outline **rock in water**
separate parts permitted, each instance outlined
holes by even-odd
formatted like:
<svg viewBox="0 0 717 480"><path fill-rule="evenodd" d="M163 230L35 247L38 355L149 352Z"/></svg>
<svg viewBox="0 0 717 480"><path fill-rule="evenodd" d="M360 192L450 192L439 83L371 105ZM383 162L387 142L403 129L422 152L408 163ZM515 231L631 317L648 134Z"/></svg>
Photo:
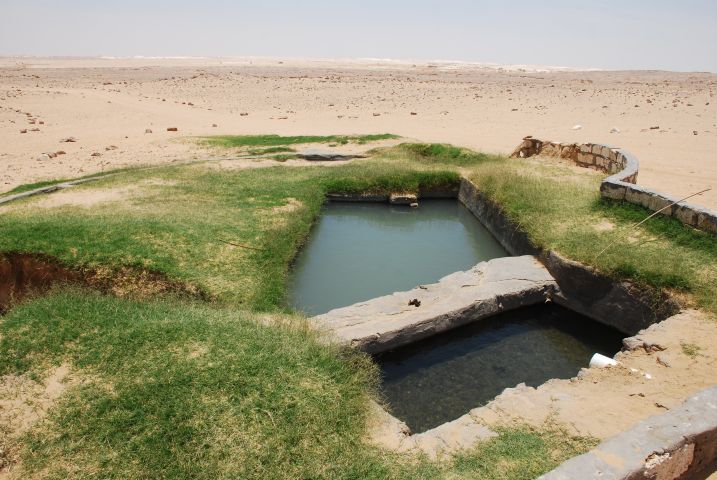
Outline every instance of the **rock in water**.
<svg viewBox="0 0 717 480"><path fill-rule="evenodd" d="M389 196L389 203L395 205L408 205L417 204L417 196L413 194L408 194L394 193Z"/></svg>

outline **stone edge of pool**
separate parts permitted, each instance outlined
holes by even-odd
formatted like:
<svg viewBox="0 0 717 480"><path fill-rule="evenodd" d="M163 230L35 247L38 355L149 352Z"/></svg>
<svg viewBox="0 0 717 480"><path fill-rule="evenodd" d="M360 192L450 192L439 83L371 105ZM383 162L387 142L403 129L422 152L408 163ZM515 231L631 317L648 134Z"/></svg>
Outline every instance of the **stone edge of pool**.
<svg viewBox="0 0 717 480"><path fill-rule="evenodd" d="M498 240L513 257L504 257L482 262L467 271L450 274L433 284L419 286L410 291L394 293L330 311L310 319L319 328L325 331L331 340L371 353L387 351L502 312L551 300L601 323L615 327L628 337L679 312L681 307L674 301L665 297L659 310L654 310L655 303L628 282L617 282L587 266L564 258L552 251L545 251L534 246L527 236L508 219L499 207L486 198L470 180L462 177L459 189L441 193L440 198L457 198ZM413 436L406 424L389 413L377 403L372 402L373 424L369 435L373 442L397 451L419 450L433 457L470 447L479 441L496 437L496 433L478 419L477 412L485 410L487 406L472 410L457 419ZM390 196L329 196L328 201L349 201L390 202ZM508 388L495 399L519 395L527 387L521 384L514 388ZM420 306L408 305L413 299L420 300ZM419 193L418 198L430 198L434 196Z"/></svg>

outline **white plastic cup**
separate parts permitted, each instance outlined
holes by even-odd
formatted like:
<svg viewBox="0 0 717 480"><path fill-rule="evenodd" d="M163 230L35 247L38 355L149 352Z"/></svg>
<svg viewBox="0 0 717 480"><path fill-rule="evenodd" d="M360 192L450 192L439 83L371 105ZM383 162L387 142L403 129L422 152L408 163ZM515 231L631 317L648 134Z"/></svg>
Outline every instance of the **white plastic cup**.
<svg viewBox="0 0 717 480"><path fill-rule="evenodd" d="M617 361L611 358L605 356L598 353L595 353L592 357L589 364L590 367L604 368L605 367L618 365Z"/></svg>

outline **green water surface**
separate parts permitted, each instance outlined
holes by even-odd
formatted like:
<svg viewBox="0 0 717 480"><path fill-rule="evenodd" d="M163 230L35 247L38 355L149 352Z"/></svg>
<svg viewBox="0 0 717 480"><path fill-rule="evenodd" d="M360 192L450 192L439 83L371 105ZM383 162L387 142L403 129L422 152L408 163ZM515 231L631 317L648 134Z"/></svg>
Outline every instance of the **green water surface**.
<svg viewBox="0 0 717 480"><path fill-rule="evenodd" d="M465 207L455 200L426 200L417 208L368 203L327 203L306 244L296 259L290 281L289 300L292 306L311 315L321 314L333 309L399 291L409 290L421 284L432 283L453 272L468 269L482 261L509 255L499 243Z"/></svg>

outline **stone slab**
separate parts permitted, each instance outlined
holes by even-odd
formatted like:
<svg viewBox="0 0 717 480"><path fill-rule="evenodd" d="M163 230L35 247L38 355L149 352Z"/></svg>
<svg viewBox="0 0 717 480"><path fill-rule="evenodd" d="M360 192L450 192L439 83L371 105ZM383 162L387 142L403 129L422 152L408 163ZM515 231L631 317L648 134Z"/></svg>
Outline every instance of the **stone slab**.
<svg viewBox="0 0 717 480"><path fill-rule="evenodd" d="M645 478L670 479L685 478L702 472L717 459L717 387L712 387L690 397L687 401L664 414L651 417L639 423L631 429L607 440L590 452L567 461L554 470L540 477L541 480L593 479L615 480Z"/></svg>
<svg viewBox="0 0 717 480"><path fill-rule="evenodd" d="M315 324L329 332L335 341L353 346L369 353L377 353L389 350L468 323L509 310L543 302L554 290L556 283L548 271L535 257L527 255L516 257L504 257L480 263L467 271L450 274L434 284L420 286L410 291L396 293L337 309L311 319ZM420 301L419 308L408 304L413 298Z"/></svg>

